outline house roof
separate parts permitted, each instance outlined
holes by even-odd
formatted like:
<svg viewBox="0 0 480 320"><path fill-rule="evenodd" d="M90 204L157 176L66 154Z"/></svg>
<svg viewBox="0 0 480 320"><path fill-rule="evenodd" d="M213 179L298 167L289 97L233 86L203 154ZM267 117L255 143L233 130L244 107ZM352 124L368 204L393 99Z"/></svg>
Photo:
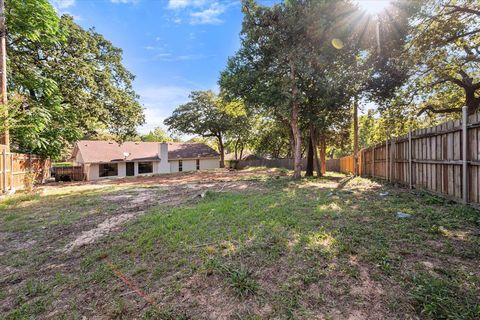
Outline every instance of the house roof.
<svg viewBox="0 0 480 320"><path fill-rule="evenodd" d="M160 160L159 155L159 142L123 142L121 145L114 141L104 141L82 140L77 142L72 157L75 157L76 153L80 152L84 163L93 163L106 162L125 161ZM220 157L218 153L207 145L200 143L168 143L168 156L169 160L176 159L203 158L213 158Z"/></svg>

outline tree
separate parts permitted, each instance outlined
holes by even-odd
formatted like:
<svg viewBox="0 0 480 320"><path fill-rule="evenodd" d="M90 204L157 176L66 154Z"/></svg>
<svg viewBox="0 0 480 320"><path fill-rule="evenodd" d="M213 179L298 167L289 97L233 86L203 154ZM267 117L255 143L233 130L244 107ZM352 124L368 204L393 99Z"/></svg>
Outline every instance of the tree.
<svg viewBox="0 0 480 320"><path fill-rule="evenodd" d="M404 55L414 62L415 68L411 75L409 86L404 88L403 94L409 96L408 103L420 106L419 115L425 112L438 113L459 113L463 105L467 106L470 115L480 110L480 7L477 0L468 0L449 1L445 0L437 1L429 0L424 3L421 10L412 20L415 31L407 45Z"/></svg>
<svg viewBox="0 0 480 320"><path fill-rule="evenodd" d="M150 142L179 142L179 138L174 138L167 133L162 127L156 127L154 130L149 132L148 134L141 136L141 140L143 141Z"/></svg>
<svg viewBox="0 0 480 320"><path fill-rule="evenodd" d="M216 138L221 157L220 166L224 168L225 140L226 133L233 128L238 121L240 117L244 116L241 110L237 110L239 103L227 103L218 97L211 91L193 91L190 95L191 101L176 108L171 116L163 122L172 130L187 134L194 134L199 135L205 138L212 137Z"/></svg>
<svg viewBox="0 0 480 320"><path fill-rule="evenodd" d="M347 2L339 2L295 0L269 7L260 6L251 0L242 2L244 14L241 36L242 46L235 56L229 60L226 70L221 74L220 85L225 94L245 100L249 108L253 108L257 112L268 113L281 123L286 122L290 125L294 163L294 180L301 177L302 137L300 115L307 99L302 90L302 81L313 73L320 72L327 61L335 61L335 50L330 44L330 40L337 34L345 32L344 28L337 28L339 22L348 12L350 8Z"/></svg>
<svg viewBox="0 0 480 320"><path fill-rule="evenodd" d="M47 0L34 0L30 1L10 0L6 3L8 69L8 86L13 102L8 105L10 115L12 146L20 151L31 152L52 157L59 157L68 145L85 135L92 135L98 130L107 130L121 140L134 135L136 126L144 122L143 110L132 87L133 76L122 64L122 52L94 30L85 30L75 23L72 17L65 15L60 18Z"/></svg>

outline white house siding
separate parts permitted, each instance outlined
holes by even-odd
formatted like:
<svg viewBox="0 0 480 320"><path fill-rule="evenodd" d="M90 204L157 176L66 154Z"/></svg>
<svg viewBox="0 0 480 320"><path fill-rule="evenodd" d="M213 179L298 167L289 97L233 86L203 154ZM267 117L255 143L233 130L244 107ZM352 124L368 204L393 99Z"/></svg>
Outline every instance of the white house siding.
<svg viewBox="0 0 480 320"><path fill-rule="evenodd" d="M219 168L219 159L211 158L213 159L201 159L200 162L200 170L205 170ZM196 171L196 160L182 160L182 164L183 170L181 171ZM169 160L170 166L170 173L179 172L179 160L171 160L170 162Z"/></svg>
<svg viewBox="0 0 480 320"><path fill-rule="evenodd" d="M196 160L183 160L182 164L183 168L183 171L195 171L196 169Z"/></svg>
<svg viewBox="0 0 480 320"><path fill-rule="evenodd" d="M200 160L200 170L212 169L219 168L220 166L220 159L216 158L218 159L213 158L215 159L204 159Z"/></svg>
<svg viewBox="0 0 480 320"><path fill-rule="evenodd" d="M87 176L87 180L93 180L111 178L121 178L126 176L126 162L115 162L118 166L118 175L109 177L99 177L99 164L95 163L91 164L85 164L85 172ZM203 170L219 168L219 159L200 159L200 170ZM192 160L183 160L182 167L183 165L183 171L196 171L196 159ZM179 160L173 160L169 161L170 173L179 172ZM153 174L164 173L166 172L161 172L162 168L161 161L153 161ZM138 170L138 162L135 162L135 176L139 175ZM147 174L140 174L143 175L149 175Z"/></svg>
<svg viewBox="0 0 480 320"><path fill-rule="evenodd" d="M178 160L176 161L169 161L170 165L170 171L171 173L178 172Z"/></svg>

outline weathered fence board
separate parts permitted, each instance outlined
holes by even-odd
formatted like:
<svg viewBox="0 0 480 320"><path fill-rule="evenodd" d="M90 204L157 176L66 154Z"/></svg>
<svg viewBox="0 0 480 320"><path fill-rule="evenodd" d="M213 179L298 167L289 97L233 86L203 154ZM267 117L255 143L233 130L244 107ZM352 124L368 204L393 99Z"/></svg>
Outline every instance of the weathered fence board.
<svg viewBox="0 0 480 320"><path fill-rule="evenodd" d="M464 203L480 204L480 114L467 116L465 107L462 120L449 121L435 127L415 130L407 135L389 140L381 144L364 149L359 152L359 167L361 176L382 178L411 187L427 190ZM353 156L338 159L343 163L337 171L348 173L353 172Z"/></svg>
<svg viewBox="0 0 480 320"><path fill-rule="evenodd" d="M53 167L52 169L52 173L55 177L55 181L81 181L86 180L86 176L84 172L84 167L82 166L61 166L57 167Z"/></svg>
<svg viewBox="0 0 480 320"><path fill-rule="evenodd" d="M24 181L25 175L29 172L35 173L35 179L37 183L42 183L49 175L49 170L50 164L49 160L35 155L23 154L10 152L5 145L0 145L0 193L5 193L13 189L22 189L24 185Z"/></svg>

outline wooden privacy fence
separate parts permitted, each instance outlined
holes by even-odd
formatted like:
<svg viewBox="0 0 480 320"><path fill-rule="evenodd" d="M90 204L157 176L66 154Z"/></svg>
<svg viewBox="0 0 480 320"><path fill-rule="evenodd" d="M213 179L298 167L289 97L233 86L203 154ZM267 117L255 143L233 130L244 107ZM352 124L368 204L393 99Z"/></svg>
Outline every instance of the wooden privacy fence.
<svg viewBox="0 0 480 320"><path fill-rule="evenodd" d="M83 166L67 166L59 167L61 166L57 167L53 167L52 169L52 173L53 173L55 177L55 181L81 181L86 180L86 177L84 173L84 169Z"/></svg>
<svg viewBox="0 0 480 320"><path fill-rule="evenodd" d="M407 135L391 139L375 146L361 150L359 154L359 172L360 176L382 178L392 182L399 183L414 188L427 190L449 198L467 203L480 204L480 114L467 115L467 108L464 106L462 120L449 121L435 127L415 130ZM338 171L345 172L353 172L353 166L349 167L352 157L346 157L339 160L346 165Z"/></svg>
<svg viewBox="0 0 480 320"><path fill-rule="evenodd" d="M262 166L260 167L275 168L284 168L288 169L293 170L294 166L294 159L287 158L285 159L264 159L248 160L244 160L232 161L235 165L235 169L239 169L239 170L243 169L247 167L257 167ZM302 159L302 167L305 168L306 166L306 159Z"/></svg>
<svg viewBox="0 0 480 320"><path fill-rule="evenodd" d="M20 189L24 188L24 181L25 175L29 172L33 172L35 175L35 181L38 183L43 183L49 176L50 161L39 156L27 154L14 153L9 151L5 145L0 145L0 193L7 193L9 190Z"/></svg>
<svg viewBox="0 0 480 320"><path fill-rule="evenodd" d="M326 171L341 172L340 167L340 159L330 159L326 160Z"/></svg>

